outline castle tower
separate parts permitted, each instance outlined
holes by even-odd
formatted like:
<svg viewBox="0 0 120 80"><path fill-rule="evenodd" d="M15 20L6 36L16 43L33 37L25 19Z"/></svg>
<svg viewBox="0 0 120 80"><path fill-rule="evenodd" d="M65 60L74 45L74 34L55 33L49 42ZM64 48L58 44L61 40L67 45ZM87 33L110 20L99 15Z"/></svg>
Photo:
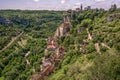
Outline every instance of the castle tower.
<svg viewBox="0 0 120 80"><path fill-rule="evenodd" d="M83 7L81 3L80 10L83 11Z"/></svg>

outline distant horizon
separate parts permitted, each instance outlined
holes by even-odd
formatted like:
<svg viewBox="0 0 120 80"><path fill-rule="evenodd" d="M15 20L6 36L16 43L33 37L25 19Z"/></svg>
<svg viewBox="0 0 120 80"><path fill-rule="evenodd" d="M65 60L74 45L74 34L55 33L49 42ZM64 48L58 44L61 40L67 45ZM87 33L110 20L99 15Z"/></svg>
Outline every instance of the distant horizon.
<svg viewBox="0 0 120 80"><path fill-rule="evenodd" d="M52 10L46 9L0 9L1 10L14 10L18 11L16 10L24 11L28 11L26 10L31 11L64 11L71 10L75 10L75 9L80 7L77 7L73 9L59 10L55 9L57 10L52 9L54 10L50 9ZM109 10L111 6L107 9L105 8L96 8L98 7L95 8L91 7L91 9L100 9ZM83 11L84 9L86 7L83 7ZM120 7L117 6L117 8L120 8Z"/></svg>
<svg viewBox="0 0 120 80"><path fill-rule="evenodd" d="M112 4L116 4L119 9L120 5L120 0L108 0L110 1L106 0L83 0L85 1L79 0L51 0L53 1L49 0L25 0L27 1L21 0L11 0L13 1L9 0L1 0L0 3L0 10L49 10L60 11L64 11L69 9L73 9L72 10L76 8L77 7L79 7L82 3L83 7L90 6L91 6L92 9L97 8L101 8L106 9L106 10L110 8Z"/></svg>

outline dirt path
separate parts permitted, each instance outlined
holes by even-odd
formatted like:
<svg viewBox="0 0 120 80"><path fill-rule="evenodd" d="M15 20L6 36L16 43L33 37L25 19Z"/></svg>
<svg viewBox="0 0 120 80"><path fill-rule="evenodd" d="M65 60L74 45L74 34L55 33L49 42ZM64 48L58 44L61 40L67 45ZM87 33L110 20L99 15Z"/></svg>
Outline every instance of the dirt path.
<svg viewBox="0 0 120 80"><path fill-rule="evenodd" d="M4 51L6 49L17 39L24 33L22 31L19 35L13 38L12 39L4 48L0 50L0 53Z"/></svg>
<svg viewBox="0 0 120 80"><path fill-rule="evenodd" d="M88 34L88 40L92 40L92 37L89 31L88 32L88 27L86 30Z"/></svg>
<svg viewBox="0 0 120 80"><path fill-rule="evenodd" d="M101 54L100 49L99 43L95 43L94 46L95 44L95 48L97 52L97 53ZM93 40L91 35L88 29L88 27L86 30L88 34L88 40ZM103 43L102 45L106 47L109 47Z"/></svg>
<svg viewBox="0 0 120 80"><path fill-rule="evenodd" d="M101 45L109 49L111 49L107 44L103 43L101 43Z"/></svg>
<svg viewBox="0 0 120 80"><path fill-rule="evenodd" d="M26 62L29 66L30 64L30 63L28 59L26 59Z"/></svg>
<svg viewBox="0 0 120 80"><path fill-rule="evenodd" d="M25 56L25 57L29 56L30 52L31 51L28 51Z"/></svg>
<svg viewBox="0 0 120 80"><path fill-rule="evenodd" d="M28 55L29 57L30 51L28 51L25 56L26 62L29 66L30 64L30 63L28 59L27 60Z"/></svg>
<svg viewBox="0 0 120 80"><path fill-rule="evenodd" d="M26 60L26 62L29 66L30 64L30 63L28 59L27 60L28 55L29 57L30 51L28 51L25 56Z"/></svg>
<svg viewBox="0 0 120 80"><path fill-rule="evenodd" d="M101 54L100 49L99 43L95 43L94 46L95 44L96 51L100 54Z"/></svg>

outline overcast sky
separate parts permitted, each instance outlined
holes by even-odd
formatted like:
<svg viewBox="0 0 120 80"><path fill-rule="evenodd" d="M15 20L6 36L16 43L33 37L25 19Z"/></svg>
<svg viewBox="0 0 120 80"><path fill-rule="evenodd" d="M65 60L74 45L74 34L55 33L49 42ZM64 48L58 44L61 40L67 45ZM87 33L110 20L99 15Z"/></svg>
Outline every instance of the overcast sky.
<svg viewBox="0 0 120 80"><path fill-rule="evenodd" d="M110 5L115 3L115 5L116 3L119 8L120 6L120 0L0 0L0 9L20 9L25 10L23 9L38 10L60 10L73 9L77 7L81 4L83 4L84 8L86 6L92 6L92 8L97 8L95 7L99 8L103 8L107 9L111 6Z"/></svg>

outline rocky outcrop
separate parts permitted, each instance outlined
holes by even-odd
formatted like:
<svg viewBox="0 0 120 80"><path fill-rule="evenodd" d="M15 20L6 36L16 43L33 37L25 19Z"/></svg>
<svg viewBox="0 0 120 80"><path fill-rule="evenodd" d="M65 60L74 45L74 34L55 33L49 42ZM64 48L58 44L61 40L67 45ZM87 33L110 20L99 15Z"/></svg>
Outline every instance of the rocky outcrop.
<svg viewBox="0 0 120 80"><path fill-rule="evenodd" d="M55 33L54 38L65 36L67 36L69 34L70 28L70 24L68 23L64 23L59 27L58 27Z"/></svg>
<svg viewBox="0 0 120 80"><path fill-rule="evenodd" d="M101 54L100 49L99 43L95 43L94 46L95 44L95 50L96 48L97 53Z"/></svg>
<svg viewBox="0 0 120 80"><path fill-rule="evenodd" d="M48 37L47 42L47 46L45 50L45 54L48 54L48 52L53 51L55 51L59 46L55 39L53 38L55 37Z"/></svg>
<svg viewBox="0 0 120 80"><path fill-rule="evenodd" d="M64 48L60 46L56 49L55 50L53 54L52 52L48 58L44 57L42 60L41 68L41 72L40 73L36 73L32 76L30 80L45 80L47 77L48 76L55 71L55 68L58 63L62 60L65 54L64 49ZM37 75L37 76L36 77L36 75Z"/></svg>
<svg viewBox="0 0 120 80"><path fill-rule="evenodd" d="M45 58L47 57L43 57L41 67L41 72L37 73L36 73L29 79L32 80L45 80L47 77L48 76L55 71L56 66L63 58L65 54L65 52L64 48L57 43L57 38L64 36L64 37L67 36L70 30L70 21L68 17L66 16L64 19L64 23L62 23L60 27L58 27L53 37L48 37L47 41L46 39L47 45L47 46L45 50L45 55L49 53L51 50L52 52L49 57Z"/></svg>
<svg viewBox="0 0 120 80"><path fill-rule="evenodd" d="M88 28L86 29L88 36L88 40L93 40L92 36L89 31Z"/></svg>
<svg viewBox="0 0 120 80"><path fill-rule="evenodd" d="M109 15L107 19L108 23L109 22L116 20L120 20L120 13L116 13Z"/></svg>
<svg viewBox="0 0 120 80"><path fill-rule="evenodd" d="M70 25L70 20L69 16L66 16L65 14L64 19L64 23L61 24L57 29L54 35L54 38L56 38L64 36L64 37L68 35L69 34L71 23Z"/></svg>
<svg viewBox="0 0 120 80"><path fill-rule="evenodd" d="M12 22L4 17L0 17L0 24L2 24L6 26L13 26L13 22Z"/></svg>

